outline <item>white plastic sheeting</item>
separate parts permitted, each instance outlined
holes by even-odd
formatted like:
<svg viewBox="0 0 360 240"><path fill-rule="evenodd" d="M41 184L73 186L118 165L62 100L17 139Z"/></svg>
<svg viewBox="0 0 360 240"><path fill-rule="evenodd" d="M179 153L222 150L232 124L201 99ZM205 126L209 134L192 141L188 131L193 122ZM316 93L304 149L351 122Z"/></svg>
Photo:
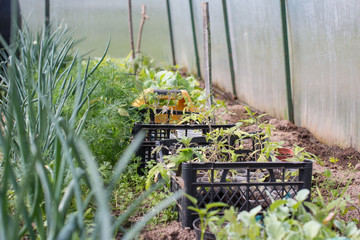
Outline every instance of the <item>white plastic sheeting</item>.
<svg viewBox="0 0 360 240"><path fill-rule="evenodd" d="M129 54L131 50L130 46L128 22L128 1L122 0L56 0L50 0L50 18L53 25L63 24L69 26L74 33L74 37L78 39L84 39L80 45L82 53L89 52L93 56L101 56L105 49L108 41L111 40L109 52L109 56L114 57L123 57ZM144 1L136 0L132 0L134 39L135 49L137 42L138 32L141 16L142 3L146 4L149 19L145 22L141 44L141 50L158 60L170 62L171 58L171 54L170 39L165 1L161 0ZM30 24L33 28L41 26L44 19L44 1L32 0L19 0L24 18L29 18Z"/></svg>
<svg viewBox="0 0 360 240"><path fill-rule="evenodd" d="M175 51L176 60L177 64L181 66L186 68L190 73L196 74L197 72L195 50L193 39L191 24L191 20L190 9L188 0L170 0L170 5L172 22L173 26L173 32Z"/></svg>
<svg viewBox="0 0 360 240"><path fill-rule="evenodd" d="M358 90L360 86L360 54L360 5L358 0L287 0L290 55L295 123L308 129L325 142L345 146L352 146L360 150L360 123L359 119L360 109ZM226 0L235 71L237 96L242 101L273 116L288 120L283 40L281 20L280 0ZM74 28L77 37L87 37L82 45L86 51L96 49L94 55L101 55L107 41L111 36L112 42L110 53L113 57L127 55L130 51L127 11L127 0L118 0L52 0L51 5L51 14L53 22L64 22ZM197 70L189 3L193 5L197 43L201 68L203 68L203 50L201 4L202 0L169 0L172 20L176 60L178 64L185 67L192 73L196 74ZM154 57L172 63L169 30L166 8L166 0L133 0L133 12L135 45L141 12L141 3L147 4L147 15L151 18L145 24L141 50ZM213 83L228 92L232 92L232 87L226 41L222 4L222 0L209 0L211 29ZM43 1L31 0L20 0L22 10L26 18L31 12L30 27L39 26L44 20L43 13L44 5Z"/></svg>
<svg viewBox="0 0 360 240"><path fill-rule="evenodd" d="M360 99L359 95L360 83L359 79L360 73L360 25L359 21L360 13L359 1L355 0L290 0L288 4L291 31L292 59L295 122L299 125L306 127L319 138L328 143L337 144L344 146L350 145L360 150L360 123L359 118L360 110L359 105Z"/></svg>
<svg viewBox="0 0 360 240"><path fill-rule="evenodd" d="M227 92L233 93L230 71L228 54L227 49L226 36L223 12L222 9L222 0L213 0L209 2L210 27L211 33L211 45L212 83ZM203 60L204 58L203 29L203 25L201 11L201 1L193 1L196 28L197 42L199 48L199 52L201 71L203 77L204 71L204 64Z"/></svg>
<svg viewBox="0 0 360 240"><path fill-rule="evenodd" d="M239 99L258 109L265 111L273 116L281 118L288 118L284 58L280 5L280 1L258 0L233 0L227 1L229 13L236 78L236 86Z"/></svg>

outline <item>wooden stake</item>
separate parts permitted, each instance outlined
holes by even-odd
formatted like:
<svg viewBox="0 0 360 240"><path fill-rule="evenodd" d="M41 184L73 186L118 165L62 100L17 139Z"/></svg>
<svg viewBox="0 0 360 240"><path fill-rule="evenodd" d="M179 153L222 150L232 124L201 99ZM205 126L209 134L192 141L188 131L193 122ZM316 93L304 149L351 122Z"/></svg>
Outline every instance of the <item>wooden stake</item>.
<svg viewBox="0 0 360 240"><path fill-rule="evenodd" d="M204 77L205 83L205 91L207 98L207 107L211 109L212 100L212 96L211 81L212 83L211 74L212 76L211 69L211 39L210 28L209 7L208 2L202 2L202 6L201 8L202 10L203 28L204 52L204 62L205 66L204 69L205 73Z"/></svg>
<svg viewBox="0 0 360 240"><path fill-rule="evenodd" d="M45 22L46 32L47 30L46 34L49 34L50 28L49 30L50 26L50 0L45 0Z"/></svg>
<svg viewBox="0 0 360 240"><path fill-rule="evenodd" d="M132 54L132 59L135 59L135 52L134 45L133 32L132 17L132 13L131 0L128 0L128 9L129 25L130 39L130 43Z"/></svg>
<svg viewBox="0 0 360 240"><path fill-rule="evenodd" d="M144 24L146 19L150 19L149 18L146 14L146 7L143 3L142 5L142 16L141 20L138 34L137 49L137 53L140 53L140 49L142 34Z"/></svg>

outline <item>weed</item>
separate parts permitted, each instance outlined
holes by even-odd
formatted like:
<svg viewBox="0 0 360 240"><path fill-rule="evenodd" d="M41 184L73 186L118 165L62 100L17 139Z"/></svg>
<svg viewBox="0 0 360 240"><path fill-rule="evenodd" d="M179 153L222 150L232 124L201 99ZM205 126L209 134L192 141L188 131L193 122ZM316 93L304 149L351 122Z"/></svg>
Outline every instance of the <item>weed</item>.
<svg viewBox="0 0 360 240"><path fill-rule="evenodd" d="M340 160L338 158L334 157L330 157L329 160L331 163L335 164Z"/></svg>

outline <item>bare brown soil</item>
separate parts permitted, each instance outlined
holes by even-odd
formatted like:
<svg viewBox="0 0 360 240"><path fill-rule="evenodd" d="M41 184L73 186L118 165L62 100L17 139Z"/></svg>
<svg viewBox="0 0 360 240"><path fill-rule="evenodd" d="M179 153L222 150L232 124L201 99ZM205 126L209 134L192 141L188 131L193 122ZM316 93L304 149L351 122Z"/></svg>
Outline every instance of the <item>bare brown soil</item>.
<svg viewBox="0 0 360 240"><path fill-rule="evenodd" d="M318 141L307 129L297 126L286 120L279 120L269 116L265 116L261 119L268 122L276 128L272 133L272 141L284 141L284 147L288 147L292 148L295 144L306 149L305 150L318 156L324 164L322 166L314 161L313 169L314 183L320 186L325 179L323 173L325 169L329 169L332 173L330 180L332 189L340 189L340 191L345 187L348 181L351 182L346 192L351 198L355 206L359 207L360 181L360 174L358 174L360 167L360 153L356 150L352 148L342 148L338 146L329 146ZM150 231L144 231L141 239L172 239L180 240L195 239L194 233L188 229L184 230L180 228L180 223L174 222ZM218 93L216 97L226 101L228 108L235 114L222 114L222 118L230 123L235 123L242 119L249 118L243 105L237 101L232 100L226 95L222 95ZM348 212L346 216L340 216L346 220L353 218L360 219L359 213L356 209ZM328 189L320 189L325 198L329 195ZM249 131L255 130L255 126L248 126L243 129ZM262 114L260 111L258 114Z"/></svg>
<svg viewBox="0 0 360 240"><path fill-rule="evenodd" d="M174 221L169 224L165 226L162 226L153 230L144 231L140 238L142 240L191 240L195 239L195 233L194 231L189 229L189 228L182 229L181 224L181 223Z"/></svg>

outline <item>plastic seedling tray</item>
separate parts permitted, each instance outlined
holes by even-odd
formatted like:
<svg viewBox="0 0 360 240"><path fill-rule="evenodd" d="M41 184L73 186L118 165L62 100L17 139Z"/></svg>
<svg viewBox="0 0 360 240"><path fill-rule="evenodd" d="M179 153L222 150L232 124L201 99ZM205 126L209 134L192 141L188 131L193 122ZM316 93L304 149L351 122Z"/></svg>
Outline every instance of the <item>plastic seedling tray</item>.
<svg viewBox="0 0 360 240"><path fill-rule="evenodd" d="M140 147L136 154L137 156L141 157L141 162L140 169L143 169L149 161L157 159L157 154L153 154L153 150L155 149L156 145L156 141L167 139L175 139L180 138L184 136L190 137L203 136L208 132L212 129L221 128L225 129L237 126L233 124L218 125L214 124L213 125L201 124L178 125L174 124L147 124L135 123L133 130L133 135L134 135L143 129L147 132L143 143Z"/></svg>
<svg viewBox="0 0 360 240"><path fill-rule="evenodd" d="M176 123L180 121L183 115L187 115L191 114L195 112L195 108L188 108L187 105L188 103L192 103L190 96L186 90L164 90L150 89L146 89L142 96L141 96L133 102L132 106L137 108L146 106L146 102L149 101L149 97L151 94L155 94L158 100L164 100L170 102L166 105L160 105L153 109L145 108L141 111L144 115L150 113L150 123L164 123L162 124ZM176 105L169 104L172 101L176 101Z"/></svg>
<svg viewBox="0 0 360 240"><path fill-rule="evenodd" d="M304 189L311 190L312 167L312 161L306 160L303 162L219 162L197 163L182 163L182 177L184 181L185 192L197 199L199 208L204 208L206 204L214 202L224 202L230 206L234 206L239 212L244 210L248 211L257 206L261 205L264 211L270 204L272 199L278 199L294 197L299 190ZM181 211L179 211L179 218L182 223L183 227L192 227L192 223L197 217L196 213L187 208L193 204L185 197L180 200L181 206ZM296 172L296 176L289 174L290 173Z"/></svg>
<svg viewBox="0 0 360 240"><path fill-rule="evenodd" d="M254 137L248 136L245 137L240 140L238 136L232 135L226 139L227 143L226 146L233 147L236 145L242 144L244 148L233 151L239 155L237 161L255 161L257 157L255 151L260 148L260 144L257 144L258 140ZM155 143L160 149L158 156L158 161L163 162L164 155L169 155L175 154L178 148L184 146L184 145L176 139L167 139L163 140L160 140ZM190 147L212 147L213 142L205 137L201 136L202 137L193 137L190 142ZM220 161L229 161L229 159L223 159Z"/></svg>

